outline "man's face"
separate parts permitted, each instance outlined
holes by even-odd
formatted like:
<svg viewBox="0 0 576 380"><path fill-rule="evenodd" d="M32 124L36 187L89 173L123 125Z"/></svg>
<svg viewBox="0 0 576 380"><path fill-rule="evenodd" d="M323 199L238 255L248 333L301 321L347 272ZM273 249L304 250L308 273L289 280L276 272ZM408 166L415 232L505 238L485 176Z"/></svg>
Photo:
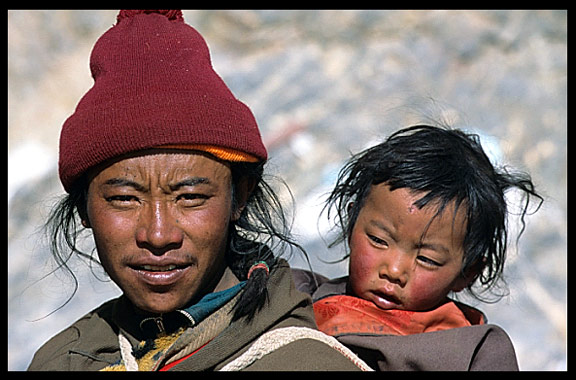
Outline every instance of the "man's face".
<svg viewBox="0 0 576 380"><path fill-rule="evenodd" d="M231 171L227 165L200 153L159 151L156 153L128 158L116 162L96 174L90 182L87 200L87 222L92 229L99 257L108 274L135 306L145 311L156 313L165 313L179 308L211 291L220 278L225 267L225 252L227 243L229 222L233 219Z"/></svg>

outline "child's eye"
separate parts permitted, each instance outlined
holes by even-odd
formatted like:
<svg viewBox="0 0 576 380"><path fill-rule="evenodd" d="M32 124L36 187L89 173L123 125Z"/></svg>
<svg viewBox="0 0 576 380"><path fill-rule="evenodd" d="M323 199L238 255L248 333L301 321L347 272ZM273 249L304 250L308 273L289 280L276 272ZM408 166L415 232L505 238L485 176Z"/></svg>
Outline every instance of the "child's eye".
<svg viewBox="0 0 576 380"><path fill-rule="evenodd" d="M441 267L442 265L442 264L436 261L424 256L417 256L417 259L424 264L428 266L435 267Z"/></svg>
<svg viewBox="0 0 576 380"><path fill-rule="evenodd" d="M377 245L385 247L388 247L388 243L386 241L379 238L373 235L369 234L368 233L368 238L374 243Z"/></svg>

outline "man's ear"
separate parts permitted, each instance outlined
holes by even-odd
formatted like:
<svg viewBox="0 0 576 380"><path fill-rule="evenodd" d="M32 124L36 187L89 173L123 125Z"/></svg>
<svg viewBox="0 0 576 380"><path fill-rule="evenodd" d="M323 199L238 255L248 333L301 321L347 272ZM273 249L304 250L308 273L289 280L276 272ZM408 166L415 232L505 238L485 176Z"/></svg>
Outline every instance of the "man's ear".
<svg viewBox="0 0 576 380"><path fill-rule="evenodd" d="M251 194L254 190L258 182L252 178L242 177L238 182L235 188L235 208L232 213L232 220L237 221L240 217L244 209Z"/></svg>
<svg viewBox="0 0 576 380"><path fill-rule="evenodd" d="M463 290L467 287L474 282L481 273L485 267L486 259L482 258L478 260L469 268L462 274L459 277L456 281L452 289L453 292L459 292Z"/></svg>
<svg viewBox="0 0 576 380"><path fill-rule="evenodd" d="M79 215L81 220L81 224L86 228L91 228L91 224L90 224L86 207L77 207L77 211Z"/></svg>

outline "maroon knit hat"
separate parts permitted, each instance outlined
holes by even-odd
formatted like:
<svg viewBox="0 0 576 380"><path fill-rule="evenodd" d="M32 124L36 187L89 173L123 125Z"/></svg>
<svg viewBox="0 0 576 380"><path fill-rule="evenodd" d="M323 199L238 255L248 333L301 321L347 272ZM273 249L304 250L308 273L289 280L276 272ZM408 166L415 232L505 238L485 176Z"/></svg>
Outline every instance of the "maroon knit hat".
<svg viewBox="0 0 576 380"><path fill-rule="evenodd" d="M64 123L60 138L59 174L65 190L69 191L75 181L87 170L108 160L128 153L161 146L191 146L201 150L205 147L213 147L246 159L229 159L241 161L266 161L267 155L256 121L250 109L236 98L212 67L208 46L201 35L183 20L182 12L178 10L121 10L117 18L117 24L102 35L93 48L89 65L95 83L79 102L75 111Z"/></svg>

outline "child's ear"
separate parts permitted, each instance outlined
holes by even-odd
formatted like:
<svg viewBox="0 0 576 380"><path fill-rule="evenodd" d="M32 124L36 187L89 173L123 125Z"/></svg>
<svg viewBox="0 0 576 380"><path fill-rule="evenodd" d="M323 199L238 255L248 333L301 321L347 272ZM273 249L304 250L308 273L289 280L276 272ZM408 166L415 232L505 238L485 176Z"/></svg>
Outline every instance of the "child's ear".
<svg viewBox="0 0 576 380"><path fill-rule="evenodd" d="M346 210L348 214L352 211L351 210L355 203L353 202L349 202L347 206Z"/></svg>
<svg viewBox="0 0 576 380"><path fill-rule="evenodd" d="M460 275L456 281L452 289L453 292L459 292L463 290L475 281L476 279L481 273L485 266L486 259L482 258L465 271L465 273Z"/></svg>
<svg viewBox="0 0 576 380"><path fill-rule="evenodd" d="M235 189L236 207L233 211L232 216L232 221L237 221L240 217L247 203L249 197L252 192L255 188L257 183L254 179L250 179L245 177L240 179Z"/></svg>

